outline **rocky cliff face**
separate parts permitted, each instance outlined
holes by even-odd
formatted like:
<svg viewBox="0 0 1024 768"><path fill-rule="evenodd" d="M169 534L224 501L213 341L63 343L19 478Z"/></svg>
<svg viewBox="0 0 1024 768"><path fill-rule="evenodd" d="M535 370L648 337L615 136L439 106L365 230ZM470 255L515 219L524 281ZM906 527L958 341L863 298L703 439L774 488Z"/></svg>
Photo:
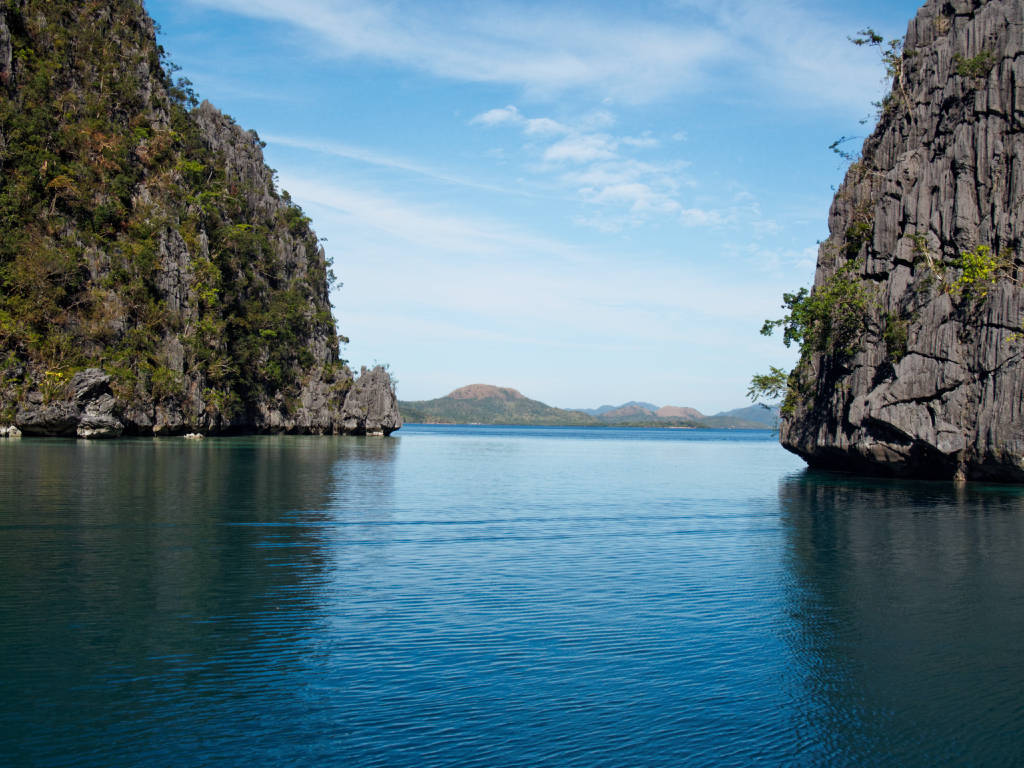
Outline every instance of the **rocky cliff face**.
<svg viewBox="0 0 1024 768"><path fill-rule="evenodd" d="M846 297L846 310L827 309L814 344L805 342L801 361L793 372L781 432L782 444L816 466L919 476L1024 480L1024 285L1024 131L1024 4L1017 0L928 0L910 23L892 89L876 129L836 195L829 217L830 236L819 251L815 287L817 297ZM844 323L857 334L852 345L841 331Z"/></svg>
<svg viewBox="0 0 1024 768"><path fill-rule="evenodd" d="M276 188L258 137L205 102L199 105L187 82L172 80L141 0L109 0L85 4L70 0L0 0L0 426L16 425L24 434L81 435L279 432L386 434L402 425L390 376L380 367L355 378L337 351L339 340L328 297L331 272L325 254L301 209Z"/></svg>

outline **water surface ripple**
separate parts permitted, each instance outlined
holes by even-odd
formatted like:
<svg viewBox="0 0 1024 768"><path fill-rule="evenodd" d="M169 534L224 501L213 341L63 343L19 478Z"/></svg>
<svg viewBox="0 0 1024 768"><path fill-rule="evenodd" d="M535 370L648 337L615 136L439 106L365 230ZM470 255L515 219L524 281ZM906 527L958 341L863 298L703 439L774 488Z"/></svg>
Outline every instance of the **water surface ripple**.
<svg viewBox="0 0 1024 768"><path fill-rule="evenodd" d="M49 766L280 765L343 764L347 766L1001 765L1024 764L1024 492L1016 488L866 480L809 472L766 434L743 432L409 426L391 439L267 437L214 440L0 441L0 764Z"/></svg>

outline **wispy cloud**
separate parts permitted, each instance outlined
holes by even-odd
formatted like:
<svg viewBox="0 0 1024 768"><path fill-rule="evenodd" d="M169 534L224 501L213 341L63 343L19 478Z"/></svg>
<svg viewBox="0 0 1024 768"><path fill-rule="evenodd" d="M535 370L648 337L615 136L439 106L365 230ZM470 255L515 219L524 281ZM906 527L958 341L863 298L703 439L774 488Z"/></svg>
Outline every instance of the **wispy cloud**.
<svg viewBox="0 0 1024 768"><path fill-rule="evenodd" d="M594 125L609 126L615 123L614 114L604 110L596 124L591 113L575 121L549 121L559 126L559 133L541 138L532 135L530 127L547 119L529 117L513 104L483 112L470 120L470 124L493 130L512 129L520 131L528 140L524 147L527 154L533 153L533 162L527 165L534 173L550 179L555 185L596 210L572 217L575 224L605 232L618 232L653 220L673 220L685 228L718 228L741 225L756 238L777 232L778 225L763 215L759 203L746 189L729 184L713 203L706 198L697 204L692 200L699 184L687 174L691 164L673 152L659 151L662 142L648 130L638 136L620 135L593 129ZM681 142L686 137L677 134L672 138Z"/></svg>
<svg viewBox="0 0 1024 768"><path fill-rule="evenodd" d="M406 241L417 249L430 248L477 258L508 257L512 254L519 254L521 258L531 258L541 255L573 260L580 256L579 250L560 241L526 233L510 227L501 220L450 215L444 211L402 202L392 196L382 195L371 190L338 185L307 177L288 175L282 177L282 183L296 200L316 204L357 219L362 227L369 227Z"/></svg>
<svg viewBox="0 0 1024 768"><path fill-rule="evenodd" d="M635 137L627 136L622 138L621 141L625 145L637 148L654 148L660 145L660 141L652 136L649 130L641 136Z"/></svg>
<svg viewBox="0 0 1024 768"><path fill-rule="evenodd" d="M764 3L759 0L726 0L714 7L689 0L677 0L675 12L667 11L652 20L630 12L628 5L603 9L553 4L527 6L513 1L466 4L453 0L422 3L405 0L382 3L361 0L243 0L189 0L195 3L250 17L273 20L299 28L321 44L310 49L321 56L361 57L411 68L449 79L513 85L536 97L551 97L570 91L587 92L621 102L644 103L676 92L721 86L713 73L724 65L731 70L730 88L737 89L744 83L757 84L756 90L785 91L812 98L815 104L861 106L875 92L868 72L878 71L869 57L849 51L843 42L850 31L825 22L797 2Z"/></svg>
<svg viewBox="0 0 1024 768"><path fill-rule="evenodd" d="M680 209L680 219L683 224L687 226L698 226L721 225L726 218L718 211L695 208Z"/></svg>
<svg viewBox="0 0 1024 768"><path fill-rule="evenodd" d="M757 282L722 285L701 271L716 266L698 262L666 264L626 258L613 247L599 252L558 239L542 236L498 219L417 204L377 192L298 176L286 178L295 198L305 205L319 206L340 215L342 228L362 232L366 238L353 262L372 264L375 256L401 254L402 263L411 270L407 278L393 272L387 277L397 285L408 285L408 294L401 297L413 305L428 302L480 312L518 316L523 306L542 314L545 306L586 314L606 312L659 314L692 311L715 317L756 317L775 302L774 295L766 297ZM715 297L727 294L744 297L744 303L734 306ZM434 272L431 291L425 292L423 270ZM696 290L684 297L679 294L682 283ZM630 280L609 279L609 275L628 276Z"/></svg>
<svg viewBox="0 0 1024 768"><path fill-rule="evenodd" d="M469 123L473 124L489 126L493 126L512 123L513 124L523 122L525 119L519 111L513 104L505 107L491 109L474 117Z"/></svg>
<svg viewBox="0 0 1024 768"><path fill-rule="evenodd" d="M616 151L618 142L608 135L600 134L583 134L571 136L563 139L551 145L544 151L543 159L548 162L559 163L563 162L580 163L586 163L596 160L602 160L613 159L617 157Z"/></svg>
<svg viewBox="0 0 1024 768"><path fill-rule="evenodd" d="M364 147L330 141L283 136L274 134L264 134L260 137L269 144L277 144L315 153L397 170L416 174L452 184L501 193L508 193L508 188L488 184L417 163L413 161L369 150Z"/></svg>
<svg viewBox="0 0 1024 768"><path fill-rule="evenodd" d="M504 125L515 125L521 127L524 133L530 136L538 136L564 134L572 132L570 128L557 121L547 117L535 118L527 118L513 104L508 106L489 110L476 116L470 121L471 125L495 126Z"/></svg>
<svg viewBox="0 0 1024 768"><path fill-rule="evenodd" d="M709 24L736 47L737 65L762 87L771 92L783 92L803 99L802 103L859 110L877 96L879 84L876 78L881 74L877 59L870 51L855 49L846 39L857 27L848 27L818 10L813 12L797 0L778 0L768 3L757 0L721 0L713 4L698 0L674 0L675 6L708 15ZM902 36L902 30L898 29L891 34Z"/></svg>
<svg viewBox="0 0 1024 768"><path fill-rule="evenodd" d="M714 29L686 30L619 15L611 18L555 6L521 6L511 3L482 4L393 2L385 4L356 0L293 0L285 5L276 0L192 0L197 3L248 16L284 22L299 27L324 42L323 55L360 56L425 70L439 76L465 81L513 84L539 95L553 95L569 89L591 89L630 102L645 101L696 83L705 64L730 53L726 40Z"/></svg>
<svg viewBox="0 0 1024 768"><path fill-rule="evenodd" d="M675 196L685 184L680 174L687 164L678 160L659 163L638 160L629 153L657 148L660 142L649 131L637 136L618 136L599 130L595 126L607 127L615 123L614 115L607 111L588 114L568 124L548 118L528 118L514 104L480 113L469 124L495 128L511 126L521 131L529 140L527 148L535 153L534 172L552 177L562 188L570 190L584 203L606 209L599 215L575 217L576 224L595 227L602 231L617 231L653 216L682 214L684 209ZM681 216L680 221L689 225L718 223L719 219L709 215L700 223L691 216ZM557 130L548 130L545 137L538 136L537 125L557 126Z"/></svg>

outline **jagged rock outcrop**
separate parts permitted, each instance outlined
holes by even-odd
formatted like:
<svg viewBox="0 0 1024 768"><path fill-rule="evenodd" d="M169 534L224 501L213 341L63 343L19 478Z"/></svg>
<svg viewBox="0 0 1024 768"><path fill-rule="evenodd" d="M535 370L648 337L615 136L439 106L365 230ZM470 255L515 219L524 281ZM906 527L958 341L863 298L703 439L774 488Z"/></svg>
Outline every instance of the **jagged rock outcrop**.
<svg viewBox="0 0 1024 768"><path fill-rule="evenodd" d="M30 436L76 436L86 438L103 438L120 436L124 430L124 425L117 416L118 404L110 389L111 378L99 369L93 368L76 373L65 390L67 398L46 402L40 392L33 392L17 414L15 424L22 434Z"/></svg>
<svg viewBox="0 0 1024 768"><path fill-rule="evenodd" d="M1024 4L1018 0L928 0L910 23L892 91L873 135L866 140L860 160L851 166L829 212L830 237L820 247L815 281L816 291L852 276L868 297L859 340L853 350L806 347L790 379L790 393L780 432L782 444L816 466L915 476L1024 481L1024 284L1024 273Z"/></svg>
<svg viewBox="0 0 1024 768"><path fill-rule="evenodd" d="M70 0L6 0L0 4L0 428L15 424L24 434L93 437L146 434L273 432L388 434L402 424L388 373L378 368L356 377L339 355L339 340L329 300L330 263L305 214L276 186L256 132L244 130L207 102L199 103L187 82L171 78L141 0L108 0L85 4Z"/></svg>
<svg viewBox="0 0 1024 768"><path fill-rule="evenodd" d="M384 367L378 366L369 370L364 367L345 400L342 413L344 431L351 434L372 435L386 435L402 426L402 418L395 408L396 397L390 376Z"/></svg>
<svg viewBox="0 0 1024 768"><path fill-rule="evenodd" d="M98 368L91 368L77 373L63 389L59 398L46 400L41 392L31 392L16 414L13 425L0 427L0 437L53 436L92 438L118 437L125 432L125 420L138 431L140 414L127 409L111 392L111 377ZM308 397L290 418L276 409L263 412L258 431L321 434L388 435L402 426L391 376L382 366L371 369L363 369L343 397L316 389L307 389ZM167 410L157 405L151 434L181 434L192 428L188 423L168 416ZM186 437L202 436L202 432L187 432Z"/></svg>

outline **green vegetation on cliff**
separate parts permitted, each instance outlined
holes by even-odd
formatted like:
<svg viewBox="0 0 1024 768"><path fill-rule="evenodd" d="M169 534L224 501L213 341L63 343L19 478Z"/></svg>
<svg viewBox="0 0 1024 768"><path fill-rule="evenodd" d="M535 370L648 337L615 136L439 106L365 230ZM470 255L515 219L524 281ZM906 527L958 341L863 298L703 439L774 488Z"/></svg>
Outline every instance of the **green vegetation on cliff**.
<svg viewBox="0 0 1024 768"><path fill-rule="evenodd" d="M274 187L273 172L263 164L260 139L196 98L187 79L175 79L140 0L0 0L0 63L0 115L0 402L9 420L17 404L33 391L56 396L74 372L95 365L113 375L114 393L128 405L168 401L184 412L184 421L227 424L251 418L259 404L273 399L282 412L292 412L310 376L343 390L352 378L337 353L338 340L327 294L332 273L306 216Z"/></svg>

